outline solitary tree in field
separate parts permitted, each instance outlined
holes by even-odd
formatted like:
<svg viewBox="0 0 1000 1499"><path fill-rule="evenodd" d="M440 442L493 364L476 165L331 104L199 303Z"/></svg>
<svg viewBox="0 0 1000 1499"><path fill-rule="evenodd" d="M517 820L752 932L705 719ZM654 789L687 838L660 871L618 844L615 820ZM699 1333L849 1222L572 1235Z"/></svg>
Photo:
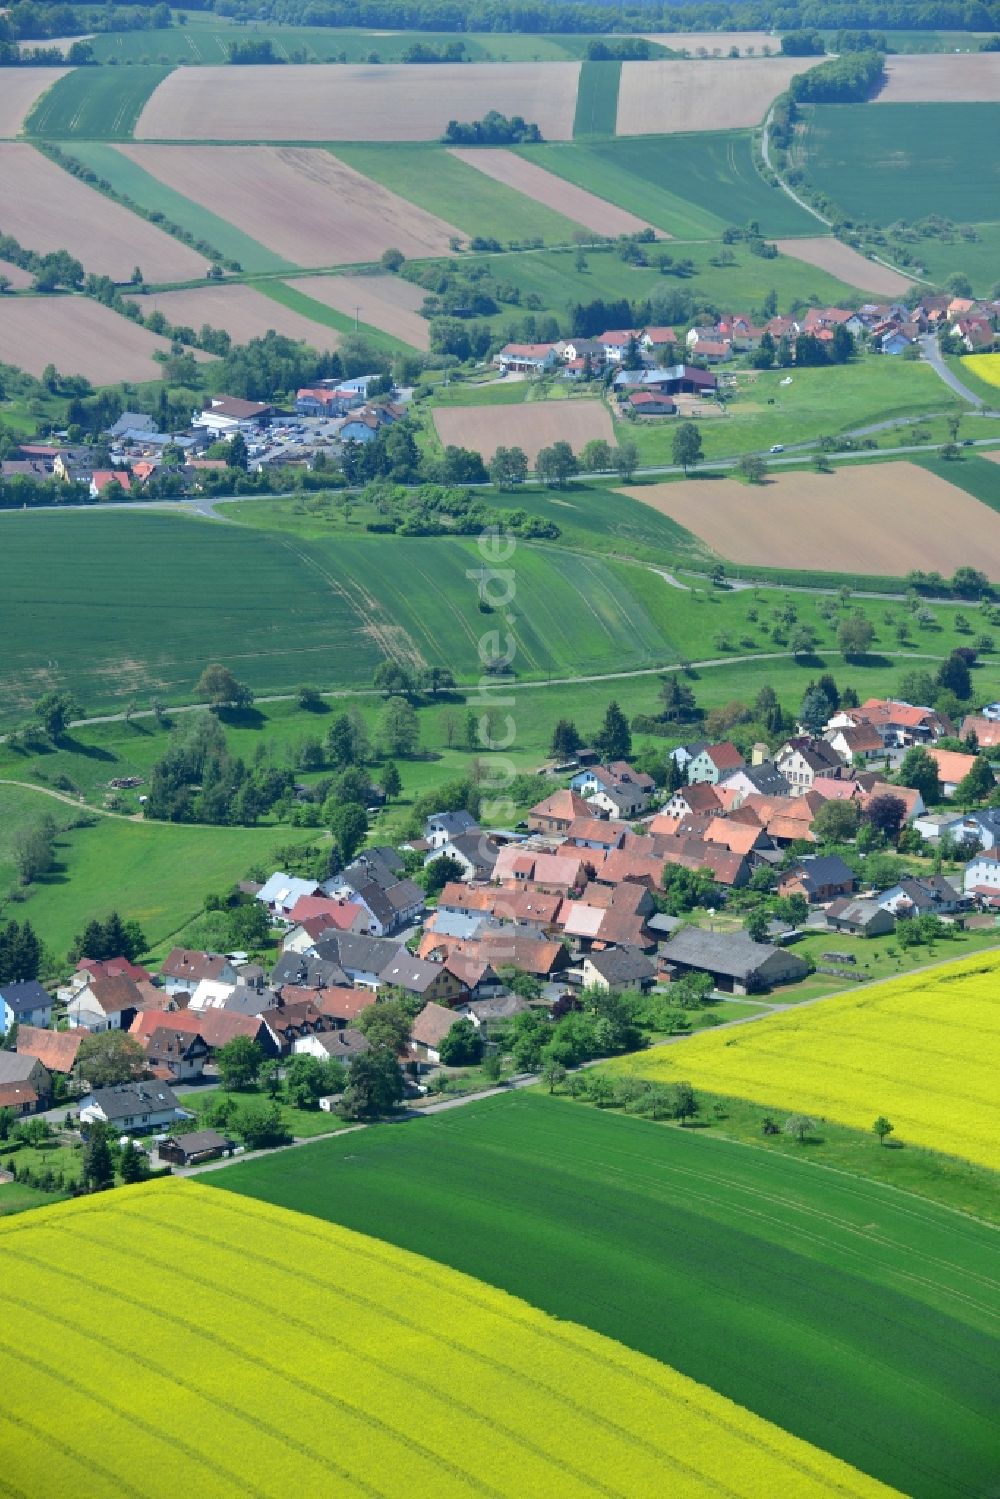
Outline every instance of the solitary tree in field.
<svg viewBox="0 0 1000 1499"><path fill-rule="evenodd" d="M737 465L737 474L752 484L760 484L764 482L768 471L767 464L764 458L757 454L748 453L741 456Z"/></svg>
<svg viewBox="0 0 1000 1499"><path fill-rule="evenodd" d="M894 1127L890 1121L883 1116L879 1116L874 1122L872 1128L879 1140L880 1146L884 1145L886 1138L893 1132Z"/></svg>
<svg viewBox="0 0 1000 1499"><path fill-rule="evenodd" d="M394 762L390 761L385 764L380 777L382 790L387 802L399 795L402 788L402 784L399 772Z"/></svg>
<svg viewBox="0 0 1000 1499"><path fill-rule="evenodd" d="M680 465L686 474L690 466L700 461L703 453L703 447L701 435L696 426L691 422L682 422L673 433L672 456L675 465Z"/></svg>
<svg viewBox="0 0 1000 1499"><path fill-rule="evenodd" d="M807 1116L799 1114L795 1114L787 1118L784 1125L785 1133L795 1136L801 1145L815 1128L815 1122Z"/></svg>
<svg viewBox="0 0 1000 1499"><path fill-rule="evenodd" d="M231 706L236 707L250 706L253 699L250 689L238 681L230 670L219 663L212 663L205 668L196 686L195 692L199 700L206 701L214 708Z"/></svg>
<svg viewBox="0 0 1000 1499"><path fill-rule="evenodd" d="M488 466L490 481L495 488L502 490L512 489L526 481L528 469L527 458L523 450L516 446L509 447L499 446L495 452Z"/></svg>
<svg viewBox="0 0 1000 1499"><path fill-rule="evenodd" d="M864 656L868 651L874 639L874 629L869 620L862 614L855 614L843 620L838 629L838 645L843 654L849 657Z"/></svg>

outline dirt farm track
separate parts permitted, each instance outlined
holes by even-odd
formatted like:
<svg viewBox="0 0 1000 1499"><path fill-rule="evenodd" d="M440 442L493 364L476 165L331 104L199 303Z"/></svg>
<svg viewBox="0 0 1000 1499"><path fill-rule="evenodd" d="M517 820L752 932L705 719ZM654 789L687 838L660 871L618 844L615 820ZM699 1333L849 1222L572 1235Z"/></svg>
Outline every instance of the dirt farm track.
<svg viewBox="0 0 1000 1499"><path fill-rule="evenodd" d="M717 554L739 564L901 576L912 569L936 569L946 574L965 564L981 568L992 579L1000 579L1000 515L944 479L905 460L869 466L842 468L829 475L801 472L771 476L763 486L745 485L733 479L702 479L637 487L626 492L668 515L695 534Z"/></svg>
<svg viewBox="0 0 1000 1499"><path fill-rule="evenodd" d="M560 440L568 442L576 455L590 439L603 439L613 445L614 437L610 415L599 400L572 400L535 402L504 406L441 408L433 411L435 426L443 443L472 448L488 461L499 446L519 446L532 464L540 449Z"/></svg>
<svg viewBox="0 0 1000 1499"><path fill-rule="evenodd" d="M479 119L491 108L536 122L548 141L572 137L580 64L576 62L478 64L475 68L445 64L407 65L263 65L254 68L253 86L248 88L244 69L225 66L175 69L153 93L137 122L135 137L144 140L295 141L318 140L367 141L427 141L440 139L449 120Z"/></svg>

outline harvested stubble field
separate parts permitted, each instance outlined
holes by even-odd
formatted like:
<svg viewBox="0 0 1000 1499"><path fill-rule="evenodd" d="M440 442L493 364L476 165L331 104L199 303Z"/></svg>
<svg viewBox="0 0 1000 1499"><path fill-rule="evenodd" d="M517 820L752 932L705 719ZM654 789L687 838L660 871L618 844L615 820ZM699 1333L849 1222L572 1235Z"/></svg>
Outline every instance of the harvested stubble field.
<svg viewBox="0 0 1000 1499"><path fill-rule="evenodd" d="M479 407L438 408L432 413L441 442L474 449L487 461L500 445L521 447L532 464L541 448L565 440L577 454L590 439L603 439L613 445L614 435L610 415L601 401L593 400L546 401Z"/></svg>
<svg viewBox="0 0 1000 1499"><path fill-rule="evenodd" d="M1000 53L985 53L941 54L912 54L887 57L885 61L887 81L873 102L881 104L904 103L947 103L1000 102Z"/></svg>
<svg viewBox="0 0 1000 1499"><path fill-rule="evenodd" d="M731 479L695 479L640 488L633 493L693 532L718 554L740 564L901 576L912 569L937 569L946 574L972 561L992 578L1000 578L1000 516L940 476L903 460L883 464L842 468L829 475L802 472L771 475L763 485L743 485Z"/></svg>
<svg viewBox="0 0 1000 1499"><path fill-rule="evenodd" d="M67 73L68 69L55 67L24 67L20 68L4 68L0 93L0 137L14 137L20 132L26 117L39 98L62 77ZM8 191L5 175L4 180L4 198Z"/></svg>
<svg viewBox="0 0 1000 1499"><path fill-rule="evenodd" d="M810 68L809 59L775 57L764 59L708 60L694 63L686 60L659 59L645 62L624 62L622 67L617 124L618 136L632 136L733 129L758 125L774 98L786 88L791 77Z"/></svg>
<svg viewBox="0 0 1000 1499"><path fill-rule="evenodd" d="M248 284L233 283L228 285L167 291L136 298L147 313L155 310L161 312L173 326L189 327L198 330L205 324L228 331L235 343L243 343L265 334L271 329L284 336L301 341L320 351L336 349L340 339L339 332L280 304Z"/></svg>
<svg viewBox="0 0 1000 1499"><path fill-rule="evenodd" d="M205 1183L328 1219L463 1270L655 1358L916 1499L964 1499L988 1491L996 1467L991 1413L996 1401L996 1230L894 1187L808 1164L780 1145L736 1143L708 1130L682 1129L525 1092L488 1099L405 1126L389 1125L210 1174ZM666 1475L657 1493L686 1495ZM794 1479L772 1499L799 1499ZM692 1043L664 1049L681 1059ZM630 1492L627 1483L611 1483L614 1493ZM757 1496L770 1495L762 1475Z"/></svg>
<svg viewBox="0 0 1000 1499"><path fill-rule="evenodd" d="M577 223L601 235L631 234L652 226L642 219L604 200L508 150L475 148L467 149L453 148L450 154L495 180L560 213Z"/></svg>
<svg viewBox="0 0 1000 1499"><path fill-rule="evenodd" d="M867 258L851 247L830 236L819 236L812 238L777 240L779 252L810 264L838 278L849 285L884 296L899 296L914 285L913 281L902 274Z"/></svg>
<svg viewBox="0 0 1000 1499"><path fill-rule="evenodd" d="M68 249L90 271L127 283L137 264L148 281L188 280L205 276L205 257L71 176L26 143L0 143L0 180L3 184L0 228L30 250L45 253Z"/></svg>
<svg viewBox="0 0 1000 1499"><path fill-rule="evenodd" d="M737 47L743 56L753 53L764 55L764 47L775 53L780 52L780 37L766 31L724 32L642 33L646 39L676 52L685 50L694 56L703 48L708 54L727 56L733 46Z"/></svg>
<svg viewBox="0 0 1000 1499"><path fill-rule="evenodd" d="M6 299L0 317L0 361L17 366L38 378L50 362L63 374L83 375L95 385L112 384L122 380L139 382L162 379L163 365L153 359L154 352L170 353L170 342L97 302L82 296ZM205 361L210 357L197 352L195 357Z"/></svg>
<svg viewBox="0 0 1000 1499"><path fill-rule="evenodd" d="M891 1491L673 1371L571 1322L562 1322L477 1280L374 1239L261 1203L243 1201L189 1181L159 1181L21 1216L0 1226L5 1302L3 1348L17 1374L5 1399L2 1422L16 1434L3 1468L13 1491L62 1499L84 1488L97 1499L129 1494L161 1499L184 1492L193 1499L283 1499L289 1492L414 1499L464 1499L471 1493L508 1496L654 1493L667 1483L695 1499L795 1492L797 1499L876 1498ZM181 1244L196 1252L195 1268L179 1253Z"/></svg>
<svg viewBox="0 0 1000 1499"><path fill-rule="evenodd" d="M128 157L155 178L215 212L297 266L320 267L376 261L384 249L394 246L410 259L448 253L449 239L461 231L411 204L319 148L131 146L121 148ZM187 70L193 75L207 70Z"/></svg>
<svg viewBox="0 0 1000 1499"><path fill-rule="evenodd" d="M423 290L395 275L344 276L306 277L288 282L293 288L353 319L357 313L360 321L383 331L414 348L426 351L429 346L429 323L418 313L426 294Z"/></svg>
<svg viewBox="0 0 1000 1499"><path fill-rule="evenodd" d="M138 121L134 136L142 140L427 141L440 139L449 120L478 120L491 108L536 122L547 139L569 139L572 135L580 64L576 62L480 64L474 68L444 64L367 66L363 65L257 66L250 88L244 69L227 67L178 68L155 90Z"/></svg>
<svg viewBox="0 0 1000 1499"><path fill-rule="evenodd" d="M671 1047L617 1061L613 1065L667 1082L682 1077L708 1089L867 1130L878 1113L889 1117L899 1139L957 1156L995 1170L1000 1168L1000 1097L996 1085L1000 1054L1000 958L994 951L855 990L836 998L775 1013L736 1032L703 1033L680 1047Z"/></svg>
<svg viewBox="0 0 1000 1499"><path fill-rule="evenodd" d="M0 275L6 278L12 290L24 290L31 286L34 278L31 273L10 262L0 260Z"/></svg>

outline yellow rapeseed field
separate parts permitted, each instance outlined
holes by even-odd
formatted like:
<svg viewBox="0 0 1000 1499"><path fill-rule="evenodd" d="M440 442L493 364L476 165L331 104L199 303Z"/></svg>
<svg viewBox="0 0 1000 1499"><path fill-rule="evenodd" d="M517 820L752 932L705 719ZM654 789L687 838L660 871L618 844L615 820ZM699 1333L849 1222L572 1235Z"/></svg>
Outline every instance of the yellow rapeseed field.
<svg viewBox="0 0 1000 1499"><path fill-rule="evenodd" d="M887 1499L895 1492L657 1362L444 1266L339 1227L187 1181L166 1180L24 1214L0 1224L0 1352L6 1369L0 1406L0 1492L57 1499L245 1499L354 1499L467 1499L471 1495L506 1496L718 1499Z"/></svg>
<svg viewBox="0 0 1000 1499"><path fill-rule="evenodd" d="M623 1059L613 1065L668 1082L684 1078L697 1087L868 1130L878 1114L889 1117L900 1140L927 1146L998 1170L1000 1162L1000 954L988 953L860 989L831 1000L789 1009L743 1026L698 1035L689 1041Z"/></svg>
<svg viewBox="0 0 1000 1499"><path fill-rule="evenodd" d="M976 354L962 357L961 363L965 366L974 374L991 385L1000 386L1000 354Z"/></svg>

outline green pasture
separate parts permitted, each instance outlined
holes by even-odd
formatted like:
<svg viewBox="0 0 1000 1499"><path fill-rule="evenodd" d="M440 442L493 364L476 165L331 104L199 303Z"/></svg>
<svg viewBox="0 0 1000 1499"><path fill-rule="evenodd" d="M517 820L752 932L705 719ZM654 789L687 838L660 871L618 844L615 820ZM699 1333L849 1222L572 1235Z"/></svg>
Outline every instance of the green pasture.
<svg viewBox="0 0 1000 1499"><path fill-rule="evenodd" d="M617 116L621 71L621 61L585 61L581 67L573 132L574 138L614 137L617 129Z"/></svg>
<svg viewBox="0 0 1000 1499"><path fill-rule="evenodd" d="M990 147L1000 132L1000 104L902 103L873 106L864 104L820 105L809 108L802 157L809 179L851 215L885 225L902 220L910 223L936 213L959 223L978 223L998 217L990 211L1000 186L1000 162ZM965 249L960 240L955 242L954 251Z"/></svg>
<svg viewBox="0 0 1000 1499"><path fill-rule="evenodd" d="M581 226L559 213L494 180L454 156L441 145L403 142L398 144L337 144L334 154L346 164L461 231L465 236L496 239L503 243L540 237L547 243L570 244Z"/></svg>
<svg viewBox="0 0 1000 1499"><path fill-rule="evenodd" d="M347 1225L459 1268L661 1360L916 1499L949 1499L986 1491L995 1474L997 1250L991 1228L931 1203L849 1175L810 1168L816 1147L802 1147L801 1156L738 1145L539 1096L503 1095L403 1127L388 1126L205 1176L212 1185Z"/></svg>
<svg viewBox="0 0 1000 1499"><path fill-rule="evenodd" d="M761 306L769 291L775 290L782 313L815 300L824 305L856 305L863 294L821 270L787 255L765 260L739 244L729 247L734 263L727 265L712 265L723 246L718 242L675 245L668 243L648 247L649 266L632 266L622 261L613 247L584 248L584 268L578 270L576 249L550 250L527 254L514 252L490 257L489 264L498 283L511 282L520 288L522 301L530 294L538 295L543 305L539 312L551 312L563 324L572 304L626 297L634 301L665 294L682 287L692 295L695 305L748 310ZM659 272L657 261L660 254L670 255L675 262L689 258L693 264L691 275L682 278ZM485 320L500 328L522 314L520 308L502 304L498 313Z"/></svg>
<svg viewBox="0 0 1000 1499"><path fill-rule="evenodd" d="M335 1134L348 1127L347 1123L336 1114L317 1109L306 1110L295 1107L279 1096L278 1101L282 1124L296 1138L311 1138ZM211 1092L195 1091L177 1095L182 1107L192 1110L199 1116L210 1106L223 1099L229 1100L238 1108L244 1104L268 1098L267 1094L257 1090L249 1090L241 1092L230 1092L212 1088Z"/></svg>
<svg viewBox="0 0 1000 1499"><path fill-rule="evenodd" d="M80 812L38 791L0 784L0 892L5 918L29 919L59 965L71 942L89 918L118 909L125 918L138 920L152 946L163 943L201 911L205 893L225 888L245 876L252 864L267 861L276 847L309 839L306 831L278 827L236 828L158 824L97 815L90 826L68 827ZM18 832L36 825L47 812L58 827L55 868L14 903L10 898L17 888L11 853Z"/></svg>
<svg viewBox="0 0 1000 1499"><path fill-rule="evenodd" d="M750 219L757 220L765 236L814 234L817 222L776 187L767 186L755 168L749 131L721 131L660 136L632 137L589 143L557 143L517 148L525 157L631 212L679 239L716 238L727 224L743 225Z"/></svg>
<svg viewBox="0 0 1000 1499"><path fill-rule="evenodd" d="M885 421L943 411L962 410L964 405L926 364L868 355L841 366L760 372L752 383L742 378L734 398L726 402L726 416L704 415L697 421L707 459L726 457L749 451L766 451L774 443L790 444L840 434ZM616 422L619 437L629 436L637 443L644 466L672 462L673 429L669 423L645 426L635 421ZM893 441L906 443L906 432L893 435ZM793 376L789 385L779 383L789 375Z"/></svg>
<svg viewBox="0 0 1000 1499"><path fill-rule="evenodd" d="M221 252L224 258L238 261L246 272L262 272L292 269L292 263L268 249L223 218L164 184L109 144L74 141L68 152L119 193L126 194L145 212L157 212Z"/></svg>
<svg viewBox="0 0 1000 1499"><path fill-rule="evenodd" d="M25 122L25 133L32 136L57 140L77 137L96 140L129 139L141 112L152 93L170 72L170 66L150 65L118 69L75 68L65 74L36 104Z"/></svg>

